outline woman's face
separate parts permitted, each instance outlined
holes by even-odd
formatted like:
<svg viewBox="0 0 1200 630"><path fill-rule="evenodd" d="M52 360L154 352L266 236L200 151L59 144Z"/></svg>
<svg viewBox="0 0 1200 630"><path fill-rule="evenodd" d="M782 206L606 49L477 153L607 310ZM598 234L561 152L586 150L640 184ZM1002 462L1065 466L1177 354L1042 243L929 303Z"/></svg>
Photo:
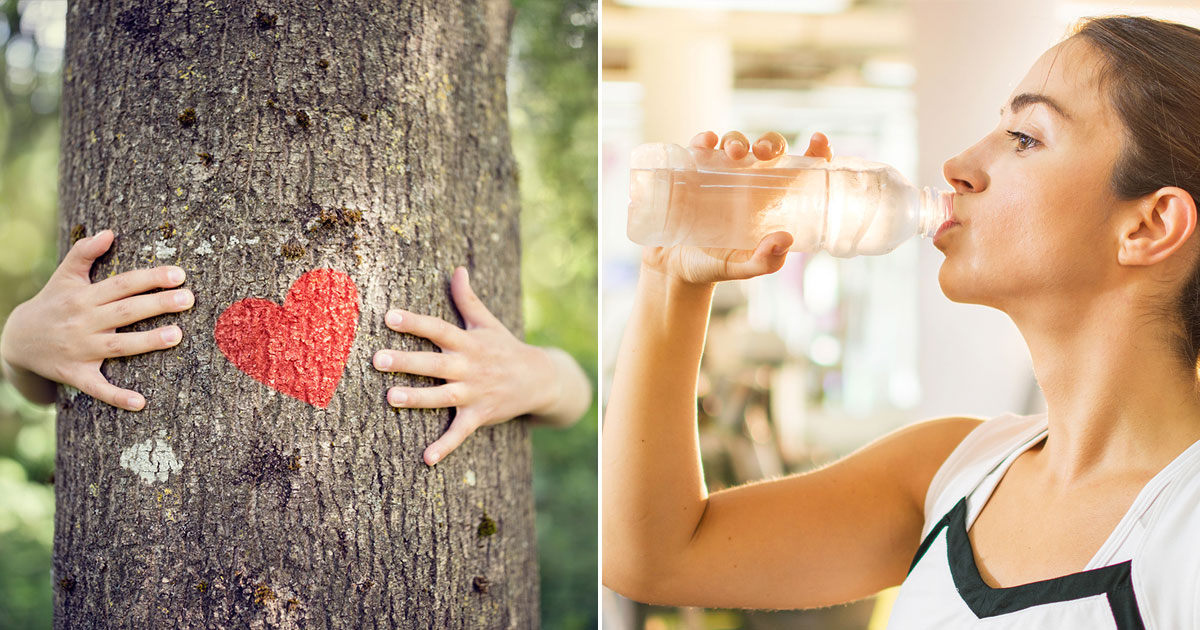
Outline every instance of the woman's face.
<svg viewBox="0 0 1200 630"><path fill-rule="evenodd" d="M951 228L934 243L946 255L938 277L943 291L952 301L991 305L1012 314L1014 308L1055 298L1070 306L1102 289L1117 270L1116 255L1120 232L1112 221L1119 203L1110 190L1110 175L1117 157L1123 128L1100 86L1101 57L1087 42L1070 38L1043 54L1005 103L996 129L944 165L944 175L956 190L954 213L961 225Z"/></svg>

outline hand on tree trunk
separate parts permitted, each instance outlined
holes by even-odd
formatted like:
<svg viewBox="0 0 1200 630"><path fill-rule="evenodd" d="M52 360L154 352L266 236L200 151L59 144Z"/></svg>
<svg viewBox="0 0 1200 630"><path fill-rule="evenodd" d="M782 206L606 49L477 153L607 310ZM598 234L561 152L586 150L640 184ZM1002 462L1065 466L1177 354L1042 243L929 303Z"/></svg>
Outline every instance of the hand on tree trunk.
<svg viewBox="0 0 1200 630"><path fill-rule="evenodd" d="M89 277L93 263L110 248L116 236L112 230L103 230L97 234L77 241L39 293L13 310L0 337L0 354L5 374L25 396L36 402L50 405L55 399L55 382L72 386L100 401L131 411L141 410L147 402L140 393L110 384L99 369L106 358L135 355L172 347L179 343L183 334L179 326L171 325L148 331L116 333L117 329L160 314L184 311L193 305L195 296L186 288L147 294L150 289L176 287L185 280L185 270L174 266L132 270L93 284Z"/></svg>
<svg viewBox="0 0 1200 630"><path fill-rule="evenodd" d="M408 352L385 349L374 353L374 366L380 371L409 373L443 379L446 383L431 387L390 387L387 398L394 407L426 408L455 407L457 411L449 430L424 450L424 461L429 465L435 464L456 448L479 427L500 423L528 414L536 421L558 426L567 426L575 422L591 404L590 382L573 359L561 349L536 347L518 340L486 307L471 289L466 268L457 267L451 282L452 297L465 323L465 329L435 317L394 309L387 313L386 325L393 330L429 339L443 352Z"/></svg>

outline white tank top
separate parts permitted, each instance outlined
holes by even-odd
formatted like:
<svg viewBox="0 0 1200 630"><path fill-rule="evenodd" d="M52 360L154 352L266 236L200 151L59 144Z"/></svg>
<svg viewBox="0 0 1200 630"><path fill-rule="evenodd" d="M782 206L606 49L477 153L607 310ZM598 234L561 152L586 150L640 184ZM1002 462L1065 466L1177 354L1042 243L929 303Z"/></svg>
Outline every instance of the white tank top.
<svg viewBox="0 0 1200 630"><path fill-rule="evenodd" d="M981 579L967 532L999 481L1017 456L1046 437L1046 414L1028 416L1005 415L982 423L961 442L935 474L927 494L922 542L893 605L888 630L975 629L1200 630L1200 441L1191 445L1146 484L1104 544L1082 572L1008 588L992 588Z"/></svg>

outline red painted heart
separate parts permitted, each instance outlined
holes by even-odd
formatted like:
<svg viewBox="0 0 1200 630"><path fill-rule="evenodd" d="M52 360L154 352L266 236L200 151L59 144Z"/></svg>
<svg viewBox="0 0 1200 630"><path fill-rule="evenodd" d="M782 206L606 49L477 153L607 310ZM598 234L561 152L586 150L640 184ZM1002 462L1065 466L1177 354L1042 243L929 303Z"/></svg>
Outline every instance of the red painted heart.
<svg viewBox="0 0 1200 630"><path fill-rule="evenodd" d="M218 347L237 368L271 388L320 408L328 407L341 377L354 339L359 310L357 289L353 281L347 274L331 269L315 269L303 274L289 289L282 307L267 299L249 298L235 302L218 317L214 334Z"/></svg>

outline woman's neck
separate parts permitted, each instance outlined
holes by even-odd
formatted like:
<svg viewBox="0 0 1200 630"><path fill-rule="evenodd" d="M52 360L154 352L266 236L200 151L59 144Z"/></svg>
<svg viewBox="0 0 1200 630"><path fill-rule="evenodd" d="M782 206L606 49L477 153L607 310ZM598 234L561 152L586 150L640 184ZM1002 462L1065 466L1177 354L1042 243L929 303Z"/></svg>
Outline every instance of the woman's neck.
<svg viewBox="0 0 1200 630"><path fill-rule="evenodd" d="M1064 311L1058 317L1026 318L1017 322L1031 351L1035 375L1047 403L1049 435L1038 454L1051 483L1065 488L1118 475L1156 473L1200 437L1200 397L1197 393L1196 374L1185 370L1172 352L1163 321L1150 321L1143 312L1135 312L1127 300L1124 304L1100 304L1085 310Z"/></svg>

